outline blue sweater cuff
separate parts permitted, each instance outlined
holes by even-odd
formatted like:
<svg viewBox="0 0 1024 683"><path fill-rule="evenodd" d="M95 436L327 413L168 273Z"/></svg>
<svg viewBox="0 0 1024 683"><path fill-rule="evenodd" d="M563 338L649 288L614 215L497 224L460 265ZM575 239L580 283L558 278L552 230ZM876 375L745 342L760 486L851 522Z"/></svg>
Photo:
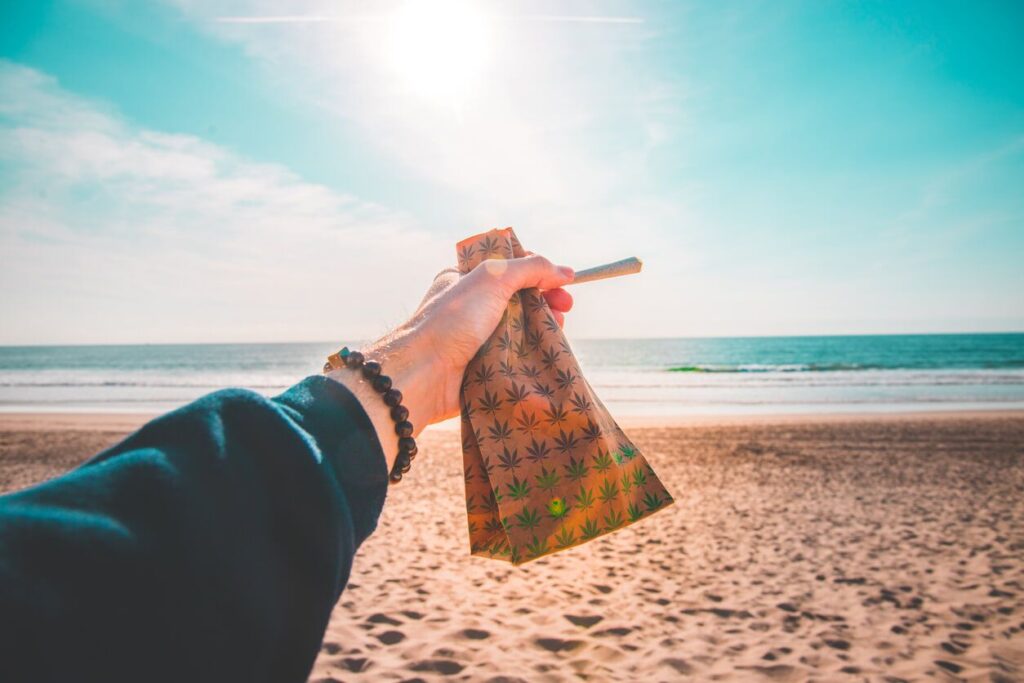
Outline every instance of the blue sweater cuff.
<svg viewBox="0 0 1024 683"><path fill-rule="evenodd" d="M357 547L373 532L385 500L388 484L386 460L374 427L362 405L348 389L341 384L322 376L310 376L273 399L314 441L325 462L332 468L348 499L352 513Z"/></svg>

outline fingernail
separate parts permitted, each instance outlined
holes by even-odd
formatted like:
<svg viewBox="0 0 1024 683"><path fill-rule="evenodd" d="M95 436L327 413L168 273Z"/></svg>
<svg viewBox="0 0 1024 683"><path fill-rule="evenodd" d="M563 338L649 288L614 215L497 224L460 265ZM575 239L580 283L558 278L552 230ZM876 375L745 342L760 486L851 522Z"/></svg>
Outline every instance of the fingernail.
<svg viewBox="0 0 1024 683"><path fill-rule="evenodd" d="M574 276L574 269L568 266L559 266L558 269L561 274L567 278L572 279Z"/></svg>

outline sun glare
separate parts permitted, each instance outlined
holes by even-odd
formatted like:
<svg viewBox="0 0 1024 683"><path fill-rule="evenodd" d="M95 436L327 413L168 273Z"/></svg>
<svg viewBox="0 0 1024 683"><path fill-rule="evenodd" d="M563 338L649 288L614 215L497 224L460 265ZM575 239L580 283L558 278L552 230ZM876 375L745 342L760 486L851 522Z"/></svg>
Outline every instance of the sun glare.
<svg viewBox="0 0 1024 683"><path fill-rule="evenodd" d="M392 19L390 53L394 68L409 88L421 95L433 99L456 102L464 98L481 76L487 61L490 29L486 16L472 3L458 0L410 1L397 11Z"/></svg>

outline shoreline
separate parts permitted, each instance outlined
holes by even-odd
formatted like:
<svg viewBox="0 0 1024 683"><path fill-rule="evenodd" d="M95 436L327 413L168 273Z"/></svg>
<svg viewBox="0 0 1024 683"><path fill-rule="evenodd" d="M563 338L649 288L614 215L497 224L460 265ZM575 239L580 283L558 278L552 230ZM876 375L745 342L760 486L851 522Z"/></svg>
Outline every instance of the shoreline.
<svg viewBox="0 0 1024 683"><path fill-rule="evenodd" d="M978 420L1024 418L1024 409L961 409L939 410L796 413L764 413L748 414L738 413L675 415L625 415L614 417L619 425L625 429L640 429L738 425L841 424L868 422L896 423L910 421ZM131 413L82 411L78 412L0 412L0 432L33 431L130 431L165 413L149 412ZM459 430L459 418L452 418L425 428L424 432L446 432Z"/></svg>

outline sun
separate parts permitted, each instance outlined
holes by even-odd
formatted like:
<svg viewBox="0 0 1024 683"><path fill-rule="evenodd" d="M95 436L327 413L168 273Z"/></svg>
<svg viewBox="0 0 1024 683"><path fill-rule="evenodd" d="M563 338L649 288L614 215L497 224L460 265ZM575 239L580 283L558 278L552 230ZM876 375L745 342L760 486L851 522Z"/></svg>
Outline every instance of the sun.
<svg viewBox="0 0 1024 683"><path fill-rule="evenodd" d="M449 102L462 100L479 80L489 57L490 27L487 18L474 3L461 0L413 0L402 6L391 18L390 45L390 60L399 77L409 89L424 97Z"/></svg>

